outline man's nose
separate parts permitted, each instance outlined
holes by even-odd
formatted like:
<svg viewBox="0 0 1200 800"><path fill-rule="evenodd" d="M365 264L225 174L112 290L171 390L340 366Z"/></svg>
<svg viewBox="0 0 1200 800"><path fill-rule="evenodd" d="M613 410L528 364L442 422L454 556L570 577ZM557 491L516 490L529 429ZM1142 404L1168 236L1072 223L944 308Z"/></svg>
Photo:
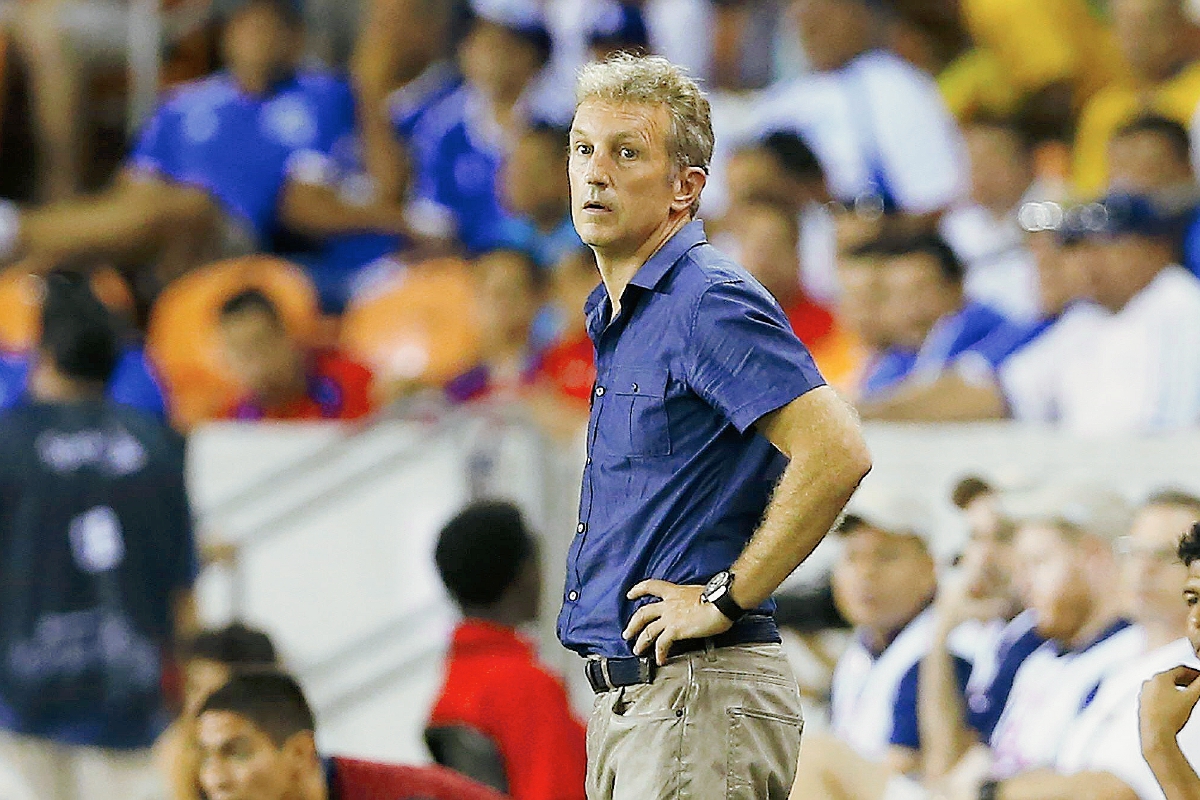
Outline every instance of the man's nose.
<svg viewBox="0 0 1200 800"><path fill-rule="evenodd" d="M587 162L584 176L587 183L592 186L606 186L610 183L608 166L604 157L597 153L593 153Z"/></svg>

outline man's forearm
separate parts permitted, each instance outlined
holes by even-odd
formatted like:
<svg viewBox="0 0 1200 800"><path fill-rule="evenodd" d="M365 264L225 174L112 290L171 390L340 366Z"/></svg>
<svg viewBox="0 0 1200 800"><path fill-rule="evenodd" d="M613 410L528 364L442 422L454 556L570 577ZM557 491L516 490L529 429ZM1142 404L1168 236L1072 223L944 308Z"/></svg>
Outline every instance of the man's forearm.
<svg viewBox="0 0 1200 800"><path fill-rule="evenodd" d="M762 603L815 548L832 527L857 486L870 469L870 460L854 411L826 386L809 392L763 420L759 427L766 437L791 459L774 491L762 523L731 569L738 577L731 591L734 600L743 608L752 608Z"/></svg>
<svg viewBox="0 0 1200 800"><path fill-rule="evenodd" d="M1200 779L1180 749L1176 740L1173 736L1168 740L1143 743L1143 754L1164 793L1167 800L1200 800Z"/></svg>
<svg viewBox="0 0 1200 800"><path fill-rule="evenodd" d="M931 382L903 385L886 397L861 403L858 409L864 418L887 421L970 421L1005 418L1007 414L1004 399L995 386L988 384L974 384L953 373L948 373Z"/></svg>
<svg viewBox="0 0 1200 800"><path fill-rule="evenodd" d="M1125 783L1110 773L1104 772L1085 772L1072 775L1063 775L1047 770L1039 770L1018 775L1003 781L997 787L996 800L1082 800L1138 800L1138 795ZM1169 796L1167 800L1175 800Z"/></svg>
<svg viewBox="0 0 1200 800"><path fill-rule="evenodd" d="M927 779L936 780L946 776L974 741L974 737L966 725L962 696L958 689L953 660L947 644L949 630L940 625L929 652L922 659L918 677L918 717L923 755L924 772Z"/></svg>
<svg viewBox="0 0 1200 800"><path fill-rule="evenodd" d="M285 188L280 207L280 218L288 229L301 234L319 238L334 235L368 232L389 233L402 233L405 227L401 206L360 206L343 202L335 191L326 186L293 182Z"/></svg>

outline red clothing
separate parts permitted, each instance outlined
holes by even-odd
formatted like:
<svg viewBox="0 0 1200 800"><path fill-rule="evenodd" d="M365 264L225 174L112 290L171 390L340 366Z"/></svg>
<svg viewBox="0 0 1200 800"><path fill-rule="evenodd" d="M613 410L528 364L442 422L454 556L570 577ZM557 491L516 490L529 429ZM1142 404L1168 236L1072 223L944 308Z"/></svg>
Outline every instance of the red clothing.
<svg viewBox="0 0 1200 800"><path fill-rule="evenodd" d="M327 771L330 800L502 800L503 796L490 789L449 770L437 766L425 767L394 765L334 757L328 762Z"/></svg>
<svg viewBox="0 0 1200 800"><path fill-rule="evenodd" d="M802 292L784 309L797 337L811 350L819 346L822 340L834 331L834 318L830 311L813 301Z"/></svg>
<svg viewBox="0 0 1200 800"><path fill-rule="evenodd" d="M445 683L431 714L429 726L465 725L491 738L503 757L510 796L515 800L584 800L586 767L585 726L573 716L563 683L538 662L532 647L510 628L478 620L464 620L455 631L447 663Z"/></svg>
<svg viewBox="0 0 1200 800"><path fill-rule="evenodd" d="M371 392L372 373L366 368L334 351L316 351L310 357L307 372L307 389L304 397L292 401L280 407L267 409L254 397L244 398L225 414L225 418L240 420L352 420L367 415L372 409Z"/></svg>
<svg viewBox="0 0 1200 800"><path fill-rule="evenodd" d="M593 343L584 331L575 338L560 342L544 353L539 368L539 377L546 379L560 394L588 403L595 382L596 374Z"/></svg>

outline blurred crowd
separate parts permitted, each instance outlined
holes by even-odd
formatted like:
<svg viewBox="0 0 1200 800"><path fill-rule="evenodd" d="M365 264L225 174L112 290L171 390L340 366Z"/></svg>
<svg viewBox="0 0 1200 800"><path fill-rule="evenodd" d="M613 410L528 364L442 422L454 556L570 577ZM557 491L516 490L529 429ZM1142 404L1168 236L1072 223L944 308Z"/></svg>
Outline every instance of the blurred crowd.
<svg viewBox="0 0 1200 800"><path fill-rule="evenodd" d="M693 70L711 94L718 148L700 211L710 239L739 259L776 296L828 379L870 418L931 421L1006 418L1056 424L1081 434L1142 433L1193 425L1200 414L1200 227L1191 129L1200 99L1200 13L1183 0L470 0L371 0L334 6L319 0L182 0L162 10L163 91L157 108L115 149L101 113L124 90L119 67L136 46L129 5L99 0L24 0L5 15L6 104L0 177L12 199L0 201L0 303L8 322L0 325L0 397L20 398L36 333L37 277L58 269L86 273L128 329L127 363L112 384L113 396L188 427L209 419L354 419L416 392L454 404L516 399L555 434L577 428L594 369L579 309L598 280L589 254L573 230L565 170L576 68L617 51L661 53Z"/></svg>

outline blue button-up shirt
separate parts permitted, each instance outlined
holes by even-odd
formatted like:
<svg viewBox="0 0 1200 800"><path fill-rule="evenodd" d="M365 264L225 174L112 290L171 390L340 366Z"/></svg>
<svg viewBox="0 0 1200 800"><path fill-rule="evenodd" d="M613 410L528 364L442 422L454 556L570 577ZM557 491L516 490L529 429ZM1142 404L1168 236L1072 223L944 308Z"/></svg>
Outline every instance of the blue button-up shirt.
<svg viewBox="0 0 1200 800"><path fill-rule="evenodd" d="M597 380L593 395L578 528L568 555L567 578L557 632L564 645L586 656L629 657L632 651L621 635L633 612L648 600L627 601L626 592L643 579L656 578L679 584L701 584L736 561L764 514L773 487L786 465L785 457L751 427L758 419L824 383L805 346L796 338L780 305L746 271L707 243L701 222L695 220L679 232L639 269L622 296L619 316L610 321L612 305L602 284L586 304L588 332L596 348ZM737 625L774 632L769 601Z"/></svg>

